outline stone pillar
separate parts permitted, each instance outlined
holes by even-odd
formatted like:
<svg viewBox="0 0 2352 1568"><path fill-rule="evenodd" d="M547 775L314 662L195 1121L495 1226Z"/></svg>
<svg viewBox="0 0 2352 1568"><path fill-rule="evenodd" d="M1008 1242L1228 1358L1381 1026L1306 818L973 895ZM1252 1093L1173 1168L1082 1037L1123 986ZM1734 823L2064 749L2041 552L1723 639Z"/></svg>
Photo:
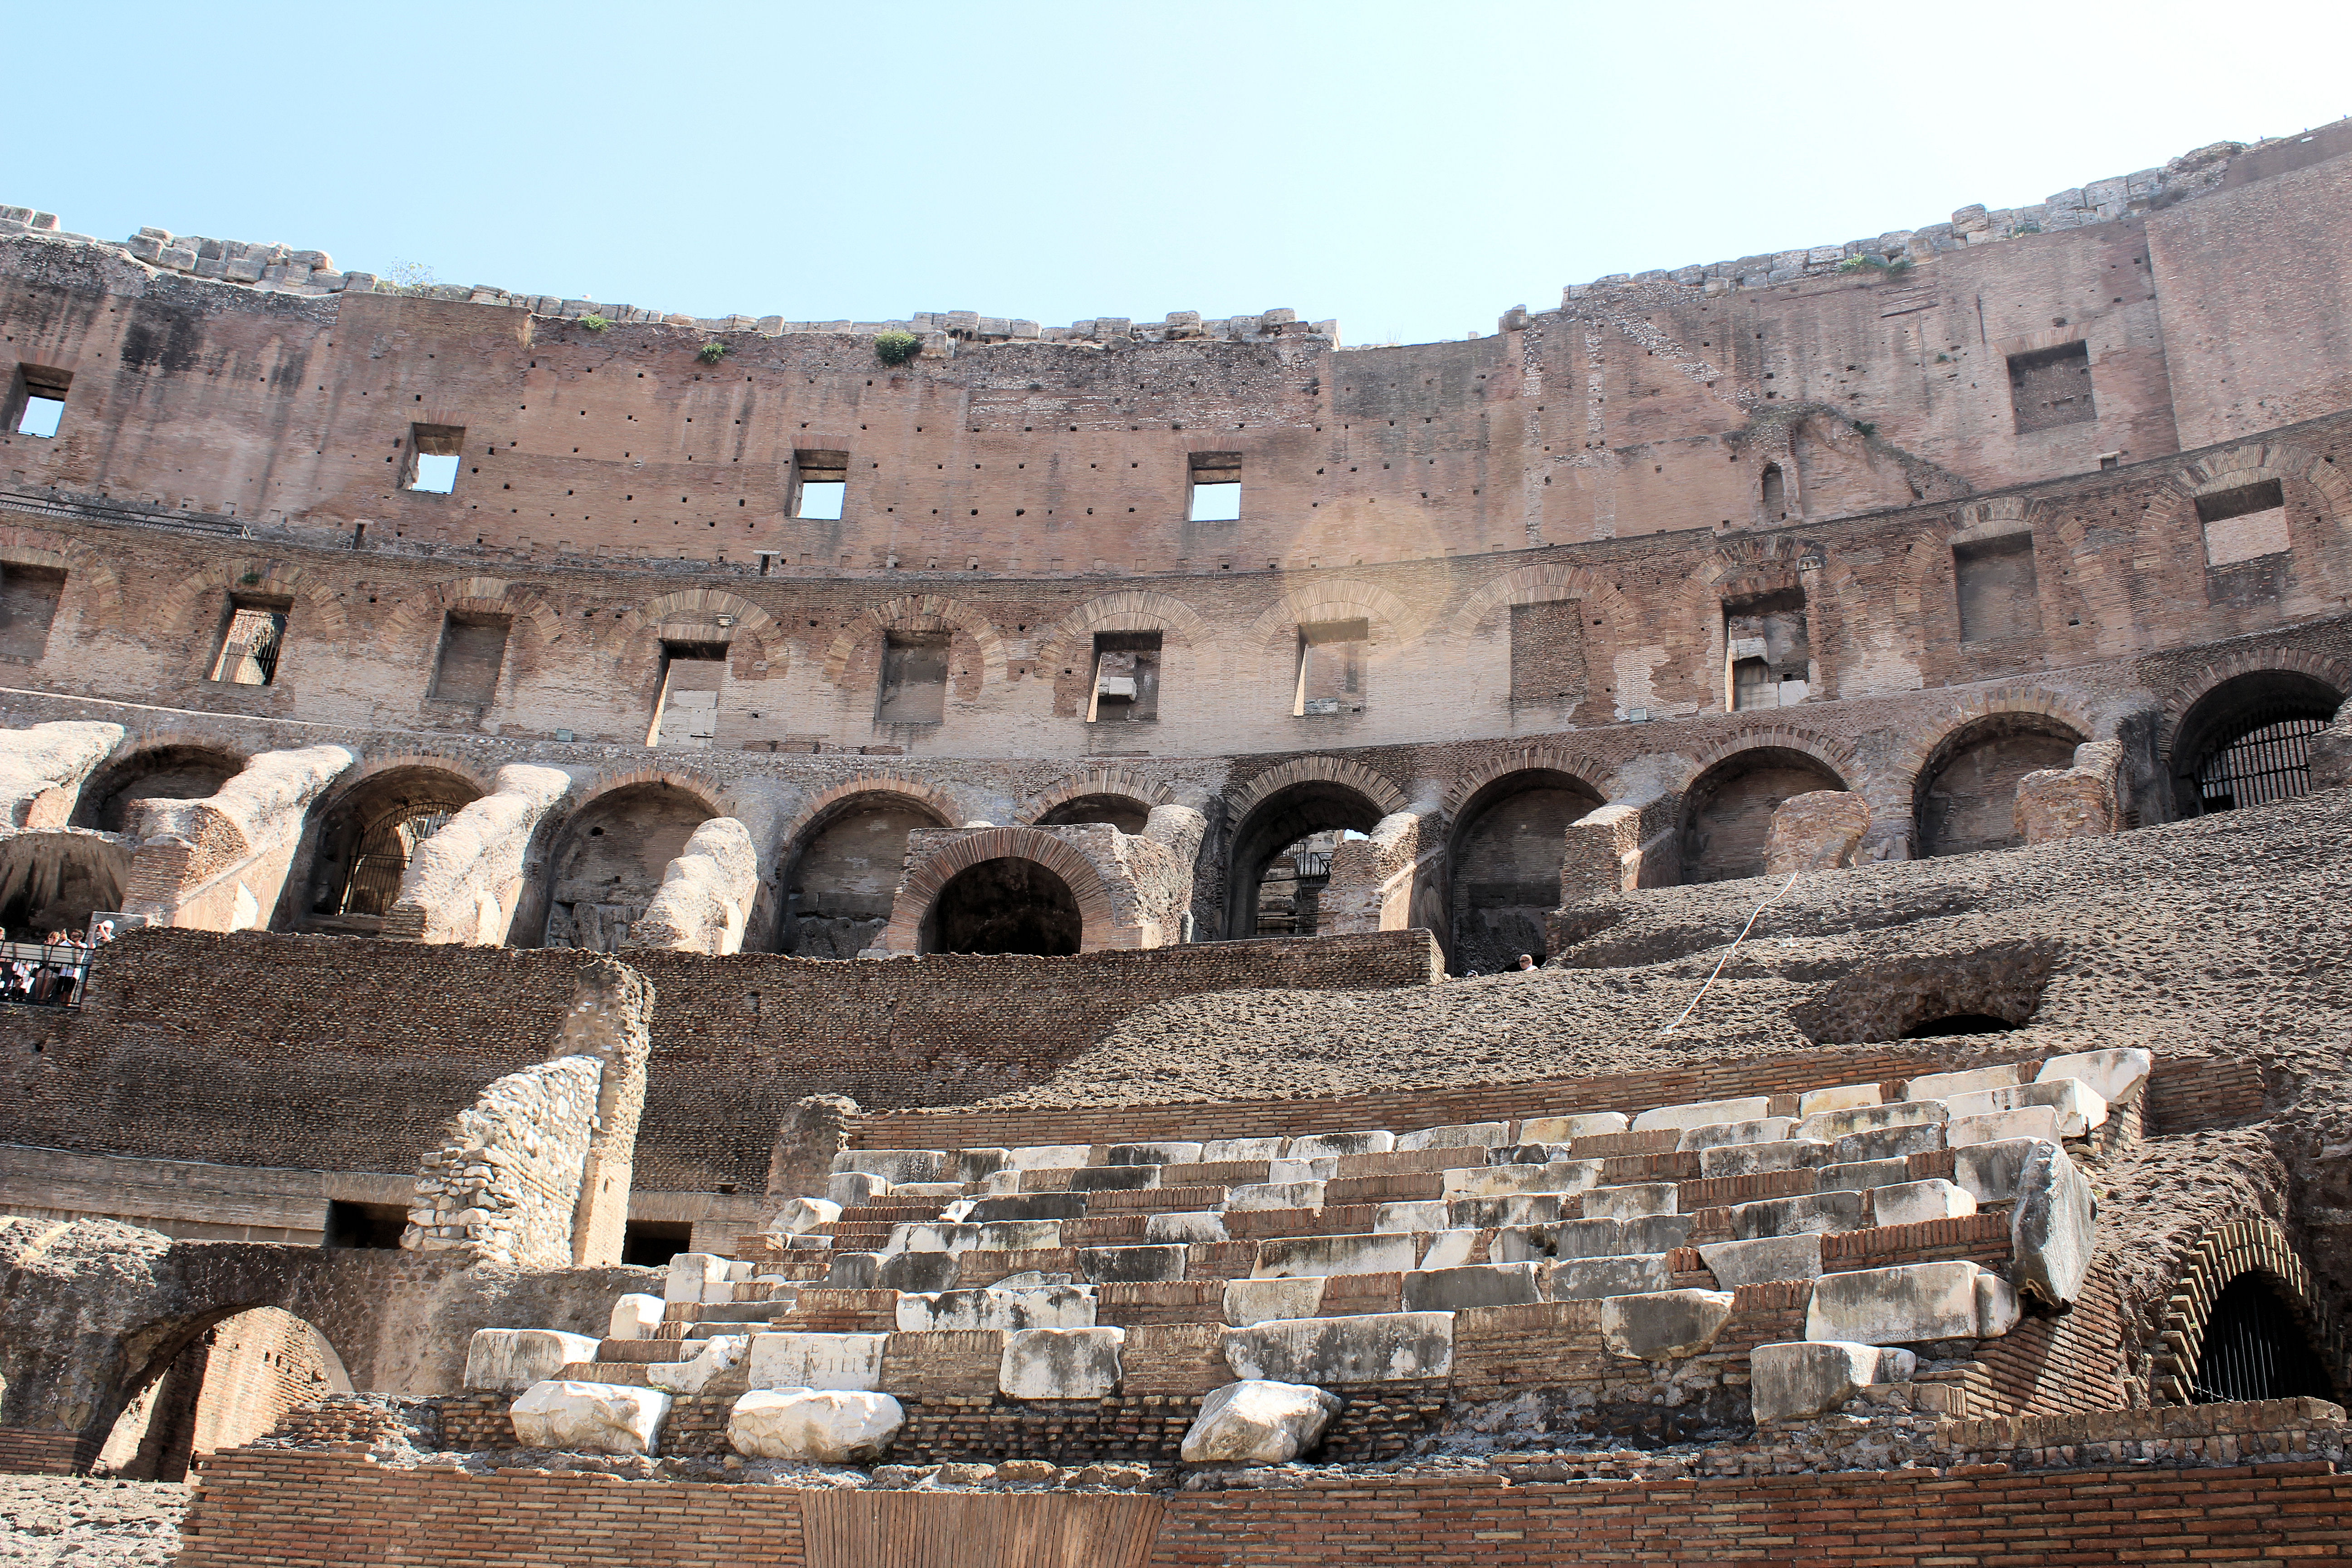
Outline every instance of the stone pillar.
<svg viewBox="0 0 2352 1568"><path fill-rule="evenodd" d="M765 1193L773 1199L824 1195L831 1175L834 1157L848 1145L850 1121L861 1110L856 1100L838 1095L818 1095L795 1101L780 1122L765 1183Z"/></svg>
<svg viewBox="0 0 2352 1568"><path fill-rule="evenodd" d="M383 938L438 944L499 945L505 942L527 883L525 863L531 839L542 821L573 787L572 775L559 768L516 764L499 769L492 793L466 805L419 847L403 876L399 896L384 920Z"/></svg>
<svg viewBox="0 0 2352 1568"><path fill-rule="evenodd" d="M2338 709L2330 725L2311 739L2309 787L2314 791L2352 785L2352 700Z"/></svg>
<svg viewBox="0 0 2352 1568"><path fill-rule="evenodd" d="M2072 768L2032 772L2019 782L2013 820L2016 832L2028 846L2080 837L2109 836L2118 831L2119 815L2116 781L2123 748L2115 742L2095 742L2077 746Z"/></svg>
<svg viewBox="0 0 2352 1568"><path fill-rule="evenodd" d="M631 925L628 947L721 954L740 952L760 886L759 859L744 825L731 816L708 819L695 830L679 856L669 862L662 883L640 918Z"/></svg>
<svg viewBox="0 0 2352 1568"><path fill-rule="evenodd" d="M99 722L47 722L19 730L0 731L0 826L28 829L65 827L70 820L81 785L124 738L126 731L121 725Z"/></svg>
<svg viewBox="0 0 2352 1568"><path fill-rule="evenodd" d="M154 798L132 802L126 813L126 835L136 842L123 902L124 913L144 916L154 924L225 932L265 927L279 899L312 802L358 761L356 753L338 744L259 753L212 796L194 800Z"/></svg>
<svg viewBox="0 0 2352 1568"><path fill-rule="evenodd" d="M1766 876L1779 876L1850 867L1871 823L1868 805L1860 794L1843 791L1812 791L1788 798L1773 812L1766 850Z"/></svg>
<svg viewBox="0 0 2352 1568"><path fill-rule="evenodd" d="M576 1268L606 1265L619 1262L633 1181L634 1149L646 1094L650 1044L649 1021L656 999L655 987L643 975L611 958L599 956L583 963L578 972L574 999L565 1022L562 1050L598 1058L604 1065L597 1107L597 1124L585 1153L572 1228L572 1262Z"/></svg>
<svg viewBox="0 0 2352 1568"><path fill-rule="evenodd" d="M1383 817L1366 838L1343 840L1333 852L1329 879L1322 897L1318 926L1328 934L1414 929L1429 929L1444 942L1448 937L1444 837L1440 806L1425 801Z"/></svg>

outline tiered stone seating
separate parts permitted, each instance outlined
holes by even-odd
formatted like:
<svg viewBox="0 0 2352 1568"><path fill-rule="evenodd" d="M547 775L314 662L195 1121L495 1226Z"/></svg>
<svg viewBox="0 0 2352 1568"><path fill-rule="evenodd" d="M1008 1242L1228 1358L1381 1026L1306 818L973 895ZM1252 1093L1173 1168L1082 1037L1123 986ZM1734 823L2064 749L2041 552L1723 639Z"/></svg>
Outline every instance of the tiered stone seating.
<svg viewBox="0 0 2352 1568"><path fill-rule="evenodd" d="M963 1366L961 1398L1100 1401L1125 1384L1202 1394L1228 1382L1295 1384L1343 1394L1445 1376L1467 1336L1596 1333L1612 1355L1670 1362L1712 1352L1741 1302L1800 1334L1748 1345L1751 1413L1759 1422L1820 1414L1869 1384L1912 1380L1917 1347L1964 1347L2008 1334L2030 1297L2063 1306L2081 1289L2091 1249L2089 1188L2073 1163L2146 1081L2149 1054L2125 1049L1770 1097L1434 1127L1196 1142L953 1150L852 1149L836 1158L826 1198L794 1198L731 1258L690 1253L673 1258L664 1299L624 1297L604 1341L526 1331L483 1331L468 1369L476 1387L530 1391L516 1406L516 1427L631 1447L646 1420L613 1416L613 1401L666 1407L665 1394L826 1394L779 1415L772 1399L736 1441L775 1446L778 1429L802 1433L790 1458L854 1458L824 1431L889 1436L903 1396L929 1397L943 1365ZM1307 1401L1259 1437L1195 1431L1186 1451L1286 1459L1320 1432L1328 1406ZM1246 1422L1265 1400L1234 1397L1201 1418ZM597 1413L567 1425L524 1409L566 1401ZM993 1389L974 1393L972 1358L993 1355Z"/></svg>

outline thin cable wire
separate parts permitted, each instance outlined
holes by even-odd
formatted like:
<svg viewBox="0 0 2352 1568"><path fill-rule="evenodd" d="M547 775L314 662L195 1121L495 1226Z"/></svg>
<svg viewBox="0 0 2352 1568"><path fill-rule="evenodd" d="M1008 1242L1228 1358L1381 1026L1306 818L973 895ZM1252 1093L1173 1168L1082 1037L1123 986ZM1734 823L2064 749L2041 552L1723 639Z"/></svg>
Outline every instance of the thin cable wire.
<svg viewBox="0 0 2352 1568"><path fill-rule="evenodd" d="M1801 873L1793 873L1777 892L1759 905L1749 917L1738 936L1727 951L1690 1002L1674 1022L1659 1029L1658 1036L1663 1037L1675 1033L1688 1018L1729 960L1743 942L1764 910L1785 896Z"/></svg>

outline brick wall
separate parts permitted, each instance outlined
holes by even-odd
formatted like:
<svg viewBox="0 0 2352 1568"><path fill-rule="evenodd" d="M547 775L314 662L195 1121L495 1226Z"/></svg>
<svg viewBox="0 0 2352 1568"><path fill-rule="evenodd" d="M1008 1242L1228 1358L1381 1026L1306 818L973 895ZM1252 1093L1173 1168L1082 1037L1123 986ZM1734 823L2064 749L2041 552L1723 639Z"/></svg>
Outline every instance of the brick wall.
<svg viewBox="0 0 2352 1568"><path fill-rule="evenodd" d="M131 932L109 949L79 1013L0 1009L0 1142L227 1163L387 1172L412 1171L448 1120L495 1078L543 1058L559 1035L580 957L565 951L425 947L354 940L148 930ZM783 1111L805 1095L845 1092L875 1108L970 1100L1037 1082L1134 1009L1162 999L1237 987L1359 989L1428 983L1435 951L1425 933L1398 931L1298 942L1223 943L1051 959L950 955L855 963L751 954L721 957L646 952L625 956L656 985L651 1089L637 1147L636 1185L649 1191L761 1186Z"/></svg>

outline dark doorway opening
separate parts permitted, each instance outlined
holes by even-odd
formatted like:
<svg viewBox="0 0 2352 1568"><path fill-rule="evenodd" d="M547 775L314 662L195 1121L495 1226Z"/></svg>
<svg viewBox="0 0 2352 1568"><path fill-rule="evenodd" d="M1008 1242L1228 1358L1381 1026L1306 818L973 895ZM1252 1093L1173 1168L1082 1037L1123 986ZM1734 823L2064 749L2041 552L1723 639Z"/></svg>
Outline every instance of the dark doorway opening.
<svg viewBox="0 0 2352 1568"><path fill-rule="evenodd" d="M2190 1396L2197 1403L2245 1402L2305 1397L2334 1401L2336 1397L2326 1372L2293 1310L2265 1278L2249 1272L2231 1281L2218 1297L2207 1324Z"/></svg>
<svg viewBox="0 0 2352 1568"><path fill-rule="evenodd" d="M331 1248L398 1250L407 1222L407 1211L398 1205L335 1200L329 1203L321 1246Z"/></svg>
<svg viewBox="0 0 2352 1568"><path fill-rule="evenodd" d="M1013 856L982 862L958 873L943 887L924 919L919 948L924 952L1066 955L1079 952L1084 922L1068 884L1044 865Z"/></svg>
<svg viewBox="0 0 2352 1568"><path fill-rule="evenodd" d="M1905 1031L1902 1038L1912 1039L2007 1032L2019 1026L2006 1019L1986 1014L1968 1013L1942 1016L1923 1022Z"/></svg>
<svg viewBox="0 0 2352 1568"><path fill-rule="evenodd" d="M690 1250L691 1222L676 1222L631 1220L625 1223L620 1261L625 1266L665 1268L675 1255Z"/></svg>

